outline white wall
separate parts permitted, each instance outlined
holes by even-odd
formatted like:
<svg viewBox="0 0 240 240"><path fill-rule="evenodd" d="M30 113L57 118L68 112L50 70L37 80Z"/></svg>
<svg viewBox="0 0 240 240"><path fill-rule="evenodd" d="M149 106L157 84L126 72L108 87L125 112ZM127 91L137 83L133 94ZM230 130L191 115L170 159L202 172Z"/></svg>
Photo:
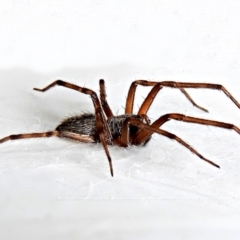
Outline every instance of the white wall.
<svg viewBox="0 0 240 240"><path fill-rule="evenodd" d="M126 149L110 147L115 173L114 178L110 177L107 160L101 145L83 144L55 138L23 140L5 143L0 146L0 239L77 239L81 237L85 239L168 239L239 239L239 229L239 135L235 132L222 129L172 121L162 128L178 135L204 155L221 166L220 170L205 163L179 144L156 134L147 147L130 147ZM142 79L158 81L167 80L219 83L223 85L240 101L239 67L240 55L240 18L238 1L218 1L214 0L202 1L177 0L159 1L106 1L42 1L28 0L10 1L0 0L0 99L1 125L0 138L14 133L35 132L53 130L61 119L72 114L79 114L83 111L94 111L89 97L63 88L57 88L46 93L32 92L33 87L43 87L58 78L90 88L98 92L98 81L101 77L106 80L108 99L114 113L122 114L127 93L131 82L136 79ZM150 118L154 119L168 112L177 112L192 116L227 122L240 126L239 109L223 93L212 90L188 90L192 97L200 105L208 109L210 113L205 113L193 107L178 90L164 89L157 97L149 113ZM136 99L135 112L139 106L148 89L139 87Z"/></svg>

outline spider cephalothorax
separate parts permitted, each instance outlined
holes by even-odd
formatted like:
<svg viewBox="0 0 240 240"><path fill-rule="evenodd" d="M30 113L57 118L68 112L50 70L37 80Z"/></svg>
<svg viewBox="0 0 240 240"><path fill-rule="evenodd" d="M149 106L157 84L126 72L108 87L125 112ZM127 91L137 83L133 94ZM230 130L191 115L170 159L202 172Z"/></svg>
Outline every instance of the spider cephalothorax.
<svg viewBox="0 0 240 240"><path fill-rule="evenodd" d="M167 81L155 82L143 80L137 80L131 83L126 102L125 114L114 116L107 102L106 98L105 85L104 80L99 80L100 90L100 99L95 92L87 88L82 87L60 80L55 81L43 89L34 88L34 90L43 92L57 85L72 89L91 96L95 111L95 113L84 114L67 118L58 125L54 131L39 133L31 133L11 135L3 138L0 141L2 143L8 140L13 140L27 138L34 138L55 136L68 138L74 140L87 143L92 143L101 142L103 146L109 162L111 175L113 176L113 170L111 157L107 145L117 145L121 147L126 147L130 145L144 145L150 140L153 133L157 133L169 138L175 140L187 148L203 160L219 168L218 165L204 157L188 144L177 136L160 128L163 124L172 119L174 120L219 127L234 130L240 134L240 129L232 124L205 119L196 118L177 113L166 114L160 117L151 124L147 116L147 112L159 91L164 87L178 88L187 98L193 105L204 111L208 110L197 105L186 91L185 88L200 88L215 89L223 91L235 104L240 109L240 104L222 85L207 83L192 83ZM152 88L140 107L137 114L133 114L133 107L136 89L138 85L147 86L151 86Z"/></svg>

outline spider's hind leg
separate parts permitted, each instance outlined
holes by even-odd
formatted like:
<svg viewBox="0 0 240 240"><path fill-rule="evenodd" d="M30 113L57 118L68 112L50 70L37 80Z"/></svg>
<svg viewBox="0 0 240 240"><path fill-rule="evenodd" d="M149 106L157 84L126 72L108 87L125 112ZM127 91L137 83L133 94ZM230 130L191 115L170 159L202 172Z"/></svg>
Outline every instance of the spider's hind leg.
<svg viewBox="0 0 240 240"><path fill-rule="evenodd" d="M59 137L60 136L58 131L51 131L47 132L37 133L32 133L16 134L10 135L1 139L0 138L0 143L3 143L10 140L15 140L31 138L37 138L50 137L55 136Z"/></svg>
<svg viewBox="0 0 240 240"><path fill-rule="evenodd" d="M85 143L96 143L96 141L93 137L88 135L78 134L77 133L62 131L64 132L59 132L60 137L66 138L77 141Z"/></svg>

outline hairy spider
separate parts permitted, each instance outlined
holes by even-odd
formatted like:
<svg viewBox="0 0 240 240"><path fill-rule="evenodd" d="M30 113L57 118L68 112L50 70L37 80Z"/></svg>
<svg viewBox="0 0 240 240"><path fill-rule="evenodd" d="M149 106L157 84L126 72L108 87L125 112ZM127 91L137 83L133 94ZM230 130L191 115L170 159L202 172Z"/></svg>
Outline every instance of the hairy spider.
<svg viewBox="0 0 240 240"><path fill-rule="evenodd" d="M160 128L163 124L171 119L191 123L214 126L234 130L240 134L240 129L236 126L232 124L216 121L206 119L196 118L177 113L172 113L166 114L160 117L151 124L149 119L147 113L153 101L160 90L164 87L178 88L187 98L193 105L206 112L207 110L197 105L186 91L185 88L200 88L220 90L226 94L239 109L240 104L223 86L218 84L204 83L181 82L165 81L157 82L142 80L137 80L131 83L126 102L125 114L114 116L110 108L106 99L105 83L101 78L99 82L100 88L100 99L97 94L90 89L82 87L60 80L56 80L49 85L42 89L34 88L37 91L44 92L57 85L72 89L90 96L94 105L95 113L91 114L82 114L68 118L59 124L54 131L38 133L29 133L13 135L8 136L1 139L0 143L10 140L15 140L19 139L49 137L54 136L67 138L87 143L92 143L101 142L107 156L110 168L110 172L113 177L113 169L111 157L107 145L117 145L121 147L126 147L130 145L144 145L150 140L153 133L157 133L171 139L175 140L187 148L193 153L203 160L211 164L216 167L220 168L218 165L204 157L188 144L177 136ZM138 85L147 86L151 86L152 88L140 107L137 114L133 114L133 107L136 89Z"/></svg>

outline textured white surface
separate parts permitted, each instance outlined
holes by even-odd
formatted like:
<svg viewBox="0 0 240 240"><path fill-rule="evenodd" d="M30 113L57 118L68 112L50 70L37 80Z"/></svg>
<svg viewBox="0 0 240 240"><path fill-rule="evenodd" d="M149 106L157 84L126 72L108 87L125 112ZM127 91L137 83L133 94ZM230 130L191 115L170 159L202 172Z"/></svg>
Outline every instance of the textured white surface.
<svg viewBox="0 0 240 240"><path fill-rule="evenodd" d="M81 144L57 138L24 140L5 143L0 146L0 239L94 239L176 239L238 239L240 232L239 228L240 200L239 183L239 135L233 131L172 121L166 124L163 128L178 135L189 143L205 156L222 166L220 170L205 163L177 143L156 135L147 147L133 147L126 149L110 147L115 173L114 178L110 177L107 160L101 145ZM36 132L53 130L61 119L72 114L93 110L91 100L87 96L59 87L45 93L33 92L32 87L43 87L58 77L98 91L98 81L101 77L106 80L108 99L114 113L122 114L128 89L134 79L164 80L169 79L173 80L221 83L240 101L239 66L240 39L239 34L240 22L238 1L173 1L122 1L118 3L111 1L41 1L18 1L11 3L7 1L1 1L0 76L1 83L0 94L0 116L1 137L14 133ZM157 97L149 113L150 118L154 119L168 112L178 112L192 116L228 122L240 126L240 117L239 110L222 92L207 90L188 90L197 103L209 110L208 114L193 107L178 90L164 89ZM135 105L137 109L149 89L139 87Z"/></svg>

